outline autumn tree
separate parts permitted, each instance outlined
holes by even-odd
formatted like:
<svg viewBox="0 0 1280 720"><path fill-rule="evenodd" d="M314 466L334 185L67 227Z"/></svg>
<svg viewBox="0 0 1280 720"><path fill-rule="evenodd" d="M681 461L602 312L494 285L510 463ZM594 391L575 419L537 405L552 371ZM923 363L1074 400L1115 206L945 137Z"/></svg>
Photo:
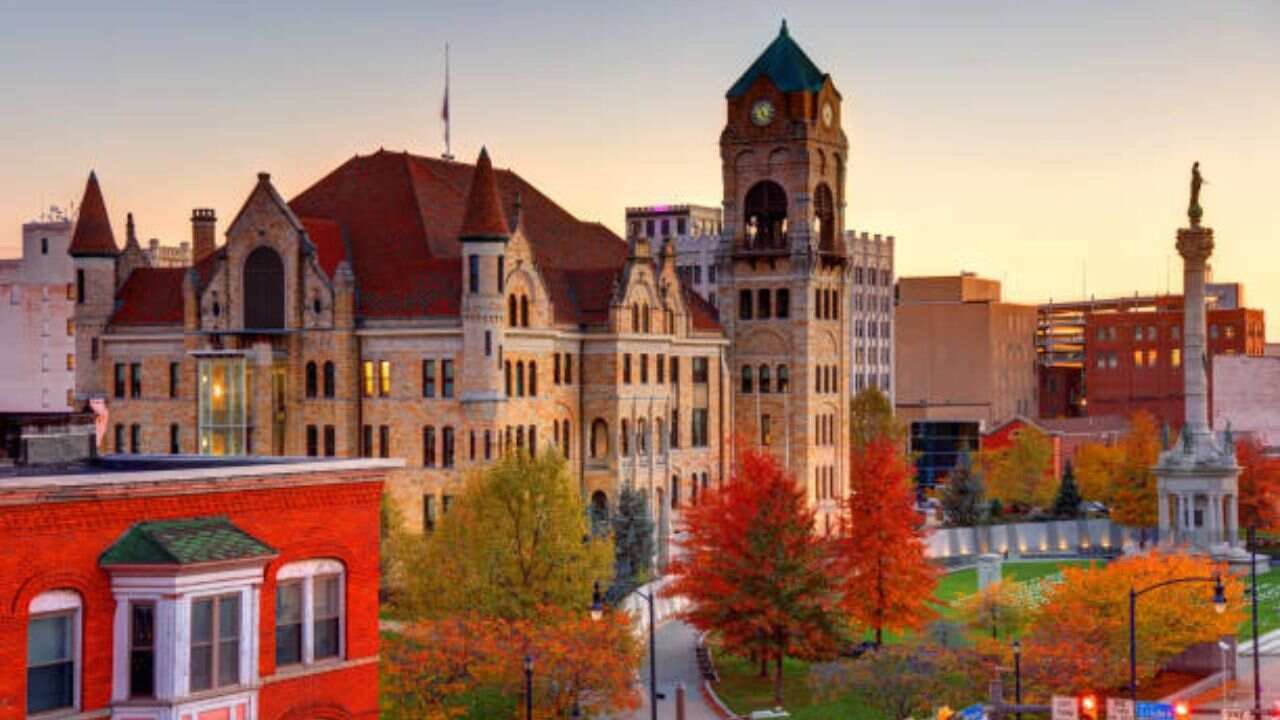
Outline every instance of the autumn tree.
<svg viewBox="0 0 1280 720"><path fill-rule="evenodd" d="M1063 568L1063 582L1051 586L1023 641L1025 657L1034 657L1036 662L1024 664L1024 672L1045 697L1050 693L1070 694L1079 690L1116 687L1119 669L1128 667L1128 606L1130 588L1141 590L1166 580L1191 577L1210 578L1219 574L1225 587L1229 608L1220 615L1213 609L1213 582L1180 583L1160 588L1140 597L1136 615L1139 685L1148 680L1168 661L1193 644L1214 641L1235 631L1244 616L1243 584L1225 568L1203 557L1176 553L1149 553L1125 557L1105 565Z"/></svg>
<svg viewBox="0 0 1280 720"><path fill-rule="evenodd" d="M873 630L877 647L882 643L884 630L920 629L934 614L928 603L937 582L937 570L926 558L922 532L914 507L914 499L907 462L889 440L883 438L872 442L851 456L850 490L842 516L842 533L834 542L838 549L835 567L841 590L841 606L860 624Z"/></svg>
<svg viewBox="0 0 1280 720"><path fill-rule="evenodd" d="M961 598L955 602L956 615L970 632L972 638L983 644L989 639L1003 643L1022 635L1035 610L1016 581L1002 579L974 593Z"/></svg>
<svg viewBox="0 0 1280 720"><path fill-rule="evenodd" d="M1047 508L1052 502L1057 485L1052 469L1053 447L1049 437L1038 429L1027 426L1014 432L1010 443L1005 447L984 452L981 457L988 496L999 499L1005 508Z"/></svg>
<svg viewBox="0 0 1280 720"><path fill-rule="evenodd" d="M892 401L881 390L873 386L858 392L850 401L850 445L855 451L880 438L886 438L902 451L906 449L907 430L905 425L895 417Z"/></svg>
<svg viewBox="0 0 1280 720"><path fill-rule="evenodd" d="M592 537L578 488L558 453L549 452L535 458L523 453L509 455L467 477L465 487L434 533L398 554L405 583L399 602L400 615L411 618L473 612L504 618L528 617L539 607L581 608L589 605L594 582L608 583L612 575L613 550L610 538Z"/></svg>
<svg viewBox="0 0 1280 720"><path fill-rule="evenodd" d="M1130 431L1117 443L1121 456L1121 462L1113 482L1110 507L1111 519L1120 524L1144 529L1156 526L1158 521L1158 499L1157 482L1153 467L1158 459L1161 446L1159 431L1155 417L1144 411L1137 411L1130 418Z"/></svg>
<svg viewBox="0 0 1280 720"><path fill-rule="evenodd" d="M1101 503L1109 507L1112 503L1113 495L1124 457L1122 449L1116 445L1109 445L1098 442L1088 442L1083 444L1076 450L1073 463L1078 486L1084 499Z"/></svg>
<svg viewBox="0 0 1280 720"><path fill-rule="evenodd" d="M1075 476L1072 464L1068 461L1065 465L1061 481L1053 505L1053 512L1055 516L1068 519L1078 517L1082 498L1075 480Z"/></svg>
<svg viewBox="0 0 1280 720"><path fill-rule="evenodd" d="M979 525L984 519L988 508L983 481L980 474L971 464L968 454L961 454L956 466L949 475L943 487L939 498L944 517L948 525L956 527L969 527Z"/></svg>
<svg viewBox="0 0 1280 720"><path fill-rule="evenodd" d="M682 512L684 535L668 569L669 582L663 595L684 597L689 601L679 617L702 631L716 631L731 653L774 660L774 702L783 704L783 659L790 656L809 657L832 654L838 636L839 614L835 606L835 593L829 573L830 547L815 531L815 518L804 491L782 468L772 455L749 449L740 457L735 476L719 490Z"/></svg>
<svg viewBox="0 0 1280 720"><path fill-rule="evenodd" d="M1241 470L1238 480L1239 502L1239 522L1242 527L1255 527L1260 530L1275 530L1280 528L1280 459L1265 456L1263 444L1252 436L1236 442L1236 458Z"/></svg>
<svg viewBox="0 0 1280 720"><path fill-rule="evenodd" d="M875 717L888 718L926 717L939 707L968 705L976 698L975 688L983 687L991 678L992 664L970 650L961 648L949 648L918 642L907 643L886 647L856 660L821 664L811 668L809 682L816 697L828 702L844 699L855 699L873 711Z"/></svg>

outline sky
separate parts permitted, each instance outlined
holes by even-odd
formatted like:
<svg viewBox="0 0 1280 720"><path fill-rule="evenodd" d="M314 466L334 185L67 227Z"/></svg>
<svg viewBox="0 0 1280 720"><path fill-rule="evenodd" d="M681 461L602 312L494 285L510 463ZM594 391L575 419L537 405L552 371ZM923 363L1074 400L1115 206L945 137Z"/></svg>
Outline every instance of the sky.
<svg viewBox="0 0 1280 720"><path fill-rule="evenodd" d="M784 16L793 36L842 92L849 153L846 228L896 235L898 275L949 274L966 270L1004 281L1006 299L1033 302L1180 290L1180 265L1173 248L1176 228L1184 224L1190 164L1201 161L1205 223L1215 228L1214 279L1246 283L1246 304L1267 310L1268 337L1280 340L1280 42L1280 2L1068 1L804 2L423 2L384 3L218 2L40 3L0 0L0 257L19 254L20 226L47 206L79 199L89 169L96 169L121 243L126 210L134 212L142 239L188 240L192 207L214 207L224 229L263 170L285 197L293 197L349 157L383 148L441 154L444 43L451 44L453 153L468 162L487 144L496 166L513 168L576 215L622 231L625 206L674 201L718 205L722 196L718 138L725 121L725 91L775 36Z"/></svg>

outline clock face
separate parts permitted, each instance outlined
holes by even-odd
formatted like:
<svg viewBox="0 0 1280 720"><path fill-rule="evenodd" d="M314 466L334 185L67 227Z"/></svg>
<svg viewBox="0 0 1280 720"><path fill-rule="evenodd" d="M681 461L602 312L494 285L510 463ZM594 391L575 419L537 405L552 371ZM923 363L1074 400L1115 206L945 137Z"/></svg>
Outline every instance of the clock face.
<svg viewBox="0 0 1280 720"><path fill-rule="evenodd" d="M829 128L831 127L834 119L834 111L832 105L828 102L822 106L822 121L825 126Z"/></svg>
<svg viewBox="0 0 1280 720"><path fill-rule="evenodd" d="M767 100L759 100L752 105L751 110L751 119L754 124L762 127L770 124L774 119L776 112L772 103Z"/></svg>

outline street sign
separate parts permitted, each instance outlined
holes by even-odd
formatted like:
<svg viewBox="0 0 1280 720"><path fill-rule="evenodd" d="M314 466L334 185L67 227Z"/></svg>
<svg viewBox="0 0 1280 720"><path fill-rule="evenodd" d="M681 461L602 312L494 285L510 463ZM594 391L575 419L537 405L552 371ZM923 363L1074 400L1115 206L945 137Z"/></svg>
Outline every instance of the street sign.
<svg viewBox="0 0 1280 720"><path fill-rule="evenodd" d="M1073 696L1059 696L1056 695L1052 697L1051 710L1052 708L1052 720L1079 720L1077 699Z"/></svg>
<svg viewBox="0 0 1280 720"><path fill-rule="evenodd" d="M1138 701L1135 707L1135 712L1137 720L1175 720L1174 710L1172 704L1156 702Z"/></svg>
<svg viewBox="0 0 1280 720"><path fill-rule="evenodd" d="M1250 710L1234 708L1222 708L1222 720L1250 720L1251 712Z"/></svg>
<svg viewBox="0 0 1280 720"><path fill-rule="evenodd" d="M1128 699L1114 698L1108 698L1106 705L1106 716L1108 720L1135 720L1135 705L1134 701Z"/></svg>
<svg viewBox="0 0 1280 720"><path fill-rule="evenodd" d="M987 716L985 708L982 704L974 704L963 709L953 716L953 720L987 720Z"/></svg>

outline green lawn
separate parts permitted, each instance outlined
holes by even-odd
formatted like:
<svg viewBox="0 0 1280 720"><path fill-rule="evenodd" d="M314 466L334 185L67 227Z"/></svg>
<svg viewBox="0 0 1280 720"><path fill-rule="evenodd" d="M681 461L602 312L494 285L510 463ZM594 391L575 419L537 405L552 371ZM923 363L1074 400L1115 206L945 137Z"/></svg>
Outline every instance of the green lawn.
<svg viewBox="0 0 1280 720"><path fill-rule="evenodd" d="M1013 562L1005 563L1002 568L1002 578L1022 582L1044 578L1059 572L1060 568L1072 566L1085 567L1100 561L1094 560L1065 560L1053 562ZM943 615L947 615L947 607L958 598L976 593L977 589L977 570L973 567L946 574L940 579L934 596L940 601L940 609Z"/></svg>
<svg viewBox="0 0 1280 720"><path fill-rule="evenodd" d="M1259 574L1258 579L1259 596L1260 600L1258 618L1259 631L1261 635L1280 628L1280 570L1274 570ZM1239 641L1244 641L1252 638L1252 627L1250 611L1246 606L1246 615L1238 634ZM1247 590L1249 586L1249 578L1246 574L1242 579Z"/></svg>

